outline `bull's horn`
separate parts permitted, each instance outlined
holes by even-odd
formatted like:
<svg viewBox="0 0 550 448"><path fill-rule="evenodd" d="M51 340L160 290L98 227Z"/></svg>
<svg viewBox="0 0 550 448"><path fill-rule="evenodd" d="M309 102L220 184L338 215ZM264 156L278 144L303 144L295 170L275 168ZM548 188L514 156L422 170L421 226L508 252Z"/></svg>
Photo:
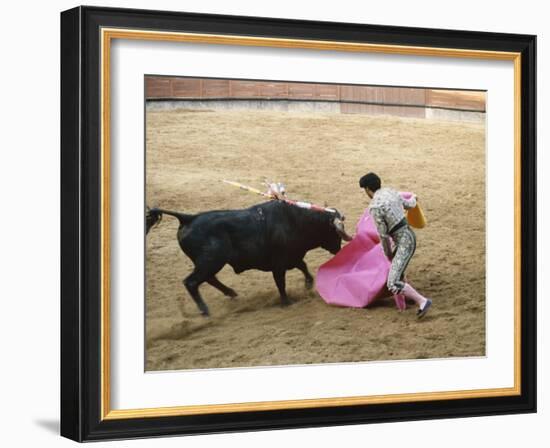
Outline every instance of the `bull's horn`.
<svg viewBox="0 0 550 448"><path fill-rule="evenodd" d="M345 230L344 225L341 219L339 218L334 218L333 222L337 233L341 236L340 237L346 241L350 241L353 239Z"/></svg>

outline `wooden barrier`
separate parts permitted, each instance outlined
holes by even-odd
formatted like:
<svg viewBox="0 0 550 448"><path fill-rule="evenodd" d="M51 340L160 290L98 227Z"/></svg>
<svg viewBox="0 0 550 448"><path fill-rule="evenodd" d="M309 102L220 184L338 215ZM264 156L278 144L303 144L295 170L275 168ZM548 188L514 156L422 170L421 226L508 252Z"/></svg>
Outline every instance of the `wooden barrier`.
<svg viewBox="0 0 550 448"><path fill-rule="evenodd" d="M284 100L334 102L340 103L340 113L381 113L404 116L424 117L426 108L485 113L486 106L486 94L482 91L449 90L401 87L390 87L289 82L191 78L152 76L146 76L145 87L146 100L251 100L255 99L270 100Z"/></svg>

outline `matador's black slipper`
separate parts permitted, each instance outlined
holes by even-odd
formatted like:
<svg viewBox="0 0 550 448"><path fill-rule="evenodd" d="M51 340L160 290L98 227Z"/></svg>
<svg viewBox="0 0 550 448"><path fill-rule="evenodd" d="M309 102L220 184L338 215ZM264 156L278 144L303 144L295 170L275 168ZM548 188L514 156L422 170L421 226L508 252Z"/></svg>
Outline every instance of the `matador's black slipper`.
<svg viewBox="0 0 550 448"><path fill-rule="evenodd" d="M432 304L432 300L431 299L427 299L427 301L422 309L417 310L417 318L419 319L425 316Z"/></svg>

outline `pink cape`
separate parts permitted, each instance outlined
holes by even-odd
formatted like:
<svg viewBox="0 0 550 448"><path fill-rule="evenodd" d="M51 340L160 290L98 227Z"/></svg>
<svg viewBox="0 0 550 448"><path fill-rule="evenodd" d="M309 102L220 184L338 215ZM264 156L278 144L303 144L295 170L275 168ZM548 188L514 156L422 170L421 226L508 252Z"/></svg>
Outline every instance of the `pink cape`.
<svg viewBox="0 0 550 448"><path fill-rule="evenodd" d="M360 308L367 306L378 298L389 295L386 285L387 278L391 264L384 254L376 227L368 209L366 209L359 221L356 228L356 236L331 259L319 267L316 279L316 288L319 293L326 303L340 306ZM395 295L394 299L399 310L405 309L405 299L403 295ZM405 198L409 198L413 193L399 193Z"/></svg>

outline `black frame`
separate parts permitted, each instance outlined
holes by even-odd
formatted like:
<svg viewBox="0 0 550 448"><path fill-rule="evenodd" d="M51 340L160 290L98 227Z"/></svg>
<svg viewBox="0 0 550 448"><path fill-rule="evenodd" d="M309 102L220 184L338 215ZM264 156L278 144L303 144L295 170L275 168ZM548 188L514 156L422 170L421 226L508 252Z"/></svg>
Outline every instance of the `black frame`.
<svg viewBox="0 0 550 448"><path fill-rule="evenodd" d="M61 372L61 435L78 441L253 430L323 426L348 424L536 412L536 90L536 36L525 35L309 21L88 7L79 7L61 13ZM348 406L187 416L110 420L101 421L100 340L100 261L101 198L100 193L100 31L101 27L113 27L284 38L391 44L396 45L520 52L521 58L521 322L521 395L516 396Z"/></svg>

